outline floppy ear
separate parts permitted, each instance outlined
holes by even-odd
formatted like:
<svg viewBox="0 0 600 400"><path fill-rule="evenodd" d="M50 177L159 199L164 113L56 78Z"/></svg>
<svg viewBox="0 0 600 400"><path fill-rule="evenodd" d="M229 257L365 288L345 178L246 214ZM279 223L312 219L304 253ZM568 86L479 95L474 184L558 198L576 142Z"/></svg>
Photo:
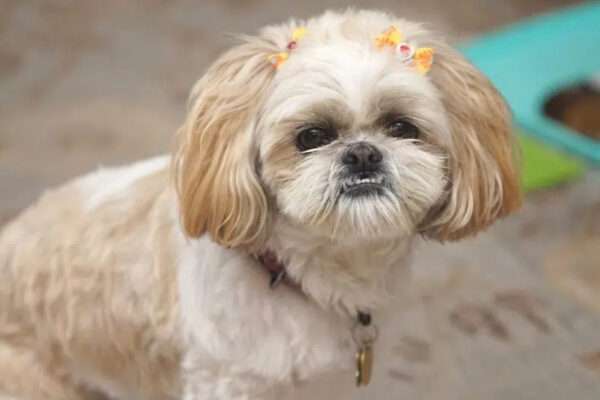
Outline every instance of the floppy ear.
<svg viewBox="0 0 600 400"><path fill-rule="evenodd" d="M515 139L512 132L511 115L503 99L488 79L453 49L444 44L434 44L435 52L435 60L430 72L431 79L442 95L442 100L449 119L452 139L448 162L449 185L447 195L426 232L427 236L440 240L456 240L476 233L485 228L497 219L504 216L517 209L521 203L521 195L516 153Z"/></svg>
<svg viewBox="0 0 600 400"><path fill-rule="evenodd" d="M268 222L268 202L256 171L257 150L255 146L254 124L275 70L266 58L274 52L274 44L260 38L244 38L244 42L221 56L198 82L192 92L189 111L185 122L178 133L179 146L174 158L174 169L181 221L186 234L195 238L207 232L219 244L230 247L251 245L262 241Z"/></svg>

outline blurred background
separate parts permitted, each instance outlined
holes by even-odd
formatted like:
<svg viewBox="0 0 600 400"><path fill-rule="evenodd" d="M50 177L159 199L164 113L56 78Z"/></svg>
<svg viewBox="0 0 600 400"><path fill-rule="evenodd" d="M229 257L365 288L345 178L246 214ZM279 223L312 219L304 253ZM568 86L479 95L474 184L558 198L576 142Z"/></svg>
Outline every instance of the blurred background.
<svg viewBox="0 0 600 400"><path fill-rule="evenodd" d="M175 130L183 119L188 91L207 66L231 43L226 33L252 33L265 24L314 15L326 9L351 6L389 10L402 17L425 22L428 27L444 33L493 78L512 105L517 119L516 132L523 133L527 201L522 211L476 238L452 245L424 243L416 256L414 289L397 330L397 345L388 361L376 367L375 384L356 398L401 399L600 399L600 172L597 168L599 104L597 80L575 81L569 73L563 86L551 81L556 90L543 99L545 118L530 115L532 109L522 100L541 87L529 90L506 71L518 72L534 58L542 64L533 71L563 71L541 58L543 44L561 39L569 50L598 32L580 26L580 38L568 36L584 18L589 27L600 21L586 9L561 28L560 19L530 29L529 18L543 14L562 15L566 7L593 7L600 3L569 0L349 1L325 0L280 1L266 0L189 1L185 0L104 1L0 0L0 226L34 200L44 189L102 165L116 165L170 151ZM599 57L598 38L595 51L576 55L581 60ZM558 46L556 59L564 59Z"/></svg>

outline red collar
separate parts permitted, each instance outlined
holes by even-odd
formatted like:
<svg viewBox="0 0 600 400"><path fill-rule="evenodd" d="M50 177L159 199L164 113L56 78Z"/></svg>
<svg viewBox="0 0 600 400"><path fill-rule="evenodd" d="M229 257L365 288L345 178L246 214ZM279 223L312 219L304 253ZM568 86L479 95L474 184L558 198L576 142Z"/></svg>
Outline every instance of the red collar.
<svg viewBox="0 0 600 400"><path fill-rule="evenodd" d="M301 291L301 287L287 276L285 265L272 250L266 250L256 256L257 259L268 273L269 273L270 277L269 285L271 289L275 289L280 284L285 281L289 285ZM357 320L360 325L367 326L371 325L371 314L368 312L359 311L357 315Z"/></svg>
<svg viewBox="0 0 600 400"><path fill-rule="evenodd" d="M294 282L290 280L287 276L285 265L282 263L274 252L270 250L267 250L258 254L256 257L261 264L270 275L270 281L269 286L273 289L277 287L281 283L285 280L285 281L293 286L297 286Z"/></svg>

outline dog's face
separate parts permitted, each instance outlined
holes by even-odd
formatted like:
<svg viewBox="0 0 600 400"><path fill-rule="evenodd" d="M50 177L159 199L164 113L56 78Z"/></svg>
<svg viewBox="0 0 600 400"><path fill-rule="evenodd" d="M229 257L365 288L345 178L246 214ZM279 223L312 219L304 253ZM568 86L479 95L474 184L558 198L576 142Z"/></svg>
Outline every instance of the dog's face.
<svg viewBox="0 0 600 400"><path fill-rule="evenodd" d="M195 237L208 231L216 241L228 246L257 245L266 237L274 213L313 232L342 240L396 238L421 233L440 240L455 239L476 232L517 207L520 199L514 161L509 112L492 85L456 52L415 25L381 13L349 12L342 14L329 13L306 23L308 33L296 46L285 63L275 69L268 60L269 55L286 49L295 24L266 28L259 38L250 38L220 58L196 86L188 119L181 131L181 146L175 159L176 174L183 224L188 234ZM390 25L398 26L412 46L430 46L437 53L429 74L422 74L390 50L373 46L373 39Z"/></svg>
<svg viewBox="0 0 600 400"><path fill-rule="evenodd" d="M446 150L450 144L448 123L438 92L426 76L422 76L389 52L373 50L372 41L367 37L358 45L353 39L325 45L313 44L308 37L278 71L274 79L257 127L262 180L272 194L281 213L304 225L312 227L330 236L352 238L399 236L413 234L432 206L441 201L447 181L446 172Z"/></svg>

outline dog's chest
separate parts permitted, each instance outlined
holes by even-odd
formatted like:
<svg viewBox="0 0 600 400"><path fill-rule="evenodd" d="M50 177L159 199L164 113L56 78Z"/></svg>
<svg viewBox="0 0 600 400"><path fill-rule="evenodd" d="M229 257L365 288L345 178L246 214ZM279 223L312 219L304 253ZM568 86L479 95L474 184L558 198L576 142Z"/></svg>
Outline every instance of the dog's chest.
<svg viewBox="0 0 600 400"><path fill-rule="evenodd" d="M200 240L185 252L180 268L181 305L185 333L191 338L189 352L204 356L189 356L197 361L195 367L203 369L203 358L209 368L211 364L232 363L237 370L260 375L276 381L304 380L321 372L352 368L355 348L351 333L353 320L325 311L296 290L283 285L275 290L268 289L268 274L254 265L245 265L247 259L214 245L208 240Z"/></svg>

